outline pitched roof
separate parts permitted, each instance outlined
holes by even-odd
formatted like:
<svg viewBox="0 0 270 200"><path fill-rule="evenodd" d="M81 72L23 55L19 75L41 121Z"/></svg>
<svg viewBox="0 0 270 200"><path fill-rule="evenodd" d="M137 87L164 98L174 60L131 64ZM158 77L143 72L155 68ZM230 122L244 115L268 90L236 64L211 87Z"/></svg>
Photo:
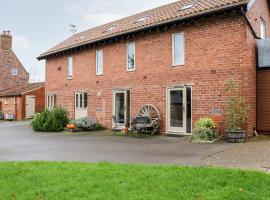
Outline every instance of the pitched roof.
<svg viewBox="0 0 270 200"><path fill-rule="evenodd" d="M35 90L42 87L45 87L45 83L43 82L39 82L41 83L33 83L27 84L23 86L19 87L14 87L7 89L3 91L0 91L0 97L6 97L15 96L19 96L31 91Z"/></svg>
<svg viewBox="0 0 270 200"><path fill-rule="evenodd" d="M47 56L53 54L70 49L105 39L140 30L149 27L168 23L174 21L182 20L188 18L198 16L198 15L210 13L239 6L247 5L250 0L182 0L160 7L153 9L137 14L109 23L85 31L74 35L39 56L38 59L43 59ZM185 5L188 9L183 9Z"/></svg>
<svg viewBox="0 0 270 200"><path fill-rule="evenodd" d="M25 84L27 83L29 78L29 74L23 66L22 64L16 55L13 51L14 50L1 50L0 48L0 67L1 71L0 76L0 91L6 88L7 88L8 85L13 85L11 86ZM11 72L12 68L16 68L18 70L19 76L11 76Z"/></svg>

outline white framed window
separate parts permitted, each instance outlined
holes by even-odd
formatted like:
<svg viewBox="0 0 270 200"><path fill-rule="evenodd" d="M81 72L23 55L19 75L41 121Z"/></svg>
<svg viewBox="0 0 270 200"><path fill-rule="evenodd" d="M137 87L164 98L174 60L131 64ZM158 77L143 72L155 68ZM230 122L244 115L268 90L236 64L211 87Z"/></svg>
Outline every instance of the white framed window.
<svg viewBox="0 0 270 200"><path fill-rule="evenodd" d="M127 51L126 55L127 65L127 71L134 71L136 66L135 63L135 42L131 42L133 43L128 43L127 46L126 53Z"/></svg>
<svg viewBox="0 0 270 200"><path fill-rule="evenodd" d="M265 39L266 37L266 23L262 18L260 21L260 35L261 39Z"/></svg>
<svg viewBox="0 0 270 200"><path fill-rule="evenodd" d="M185 63L185 52L184 50L185 46L184 37L184 33L176 33L172 35L172 52L173 66L182 65L186 64Z"/></svg>
<svg viewBox="0 0 270 200"><path fill-rule="evenodd" d="M87 93L75 93L75 105L76 109L83 109L87 108L88 104L88 97Z"/></svg>
<svg viewBox="0 0 270 200"><path fill-rule="evenodd" d="M96 53L96 75L102 75L103 73L103 50L101 49L99 50L97 50Z"/></svg>
<svg viewBox="0 0 270 200"><path fill-rule="evenodd" d="M47 94L46 97L46 105L47 109L51 110L52 109L56 106L56 94Z"/></svg>
<svg viewBox="0 0 270 200"><path fill-rule="evenodd" d="M14 76L18 76L18 69L14 68L12 70L12 75Z"/></svg>
<svg viewBox="0 0 270 200"><path fill-rule="evenodd" d="M69 56L68 58L67 71L67 78L69 79L73 78L73 57Z"/></svg>

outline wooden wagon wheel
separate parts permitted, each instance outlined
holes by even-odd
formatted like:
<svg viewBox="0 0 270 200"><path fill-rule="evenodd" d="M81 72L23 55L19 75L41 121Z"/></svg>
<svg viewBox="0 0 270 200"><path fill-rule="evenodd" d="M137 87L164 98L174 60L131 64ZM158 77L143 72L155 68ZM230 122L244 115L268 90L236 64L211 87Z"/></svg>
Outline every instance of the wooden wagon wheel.
<svg viewBox="0 0 270 200"><path fill-rule="evenodd" d="M151 124L155 130L156 132L159 127L160 123L160 114L158 110L155 106L150 104L147 104L143 106L139 111L139 116L147 117L151 120Z"/></svg>

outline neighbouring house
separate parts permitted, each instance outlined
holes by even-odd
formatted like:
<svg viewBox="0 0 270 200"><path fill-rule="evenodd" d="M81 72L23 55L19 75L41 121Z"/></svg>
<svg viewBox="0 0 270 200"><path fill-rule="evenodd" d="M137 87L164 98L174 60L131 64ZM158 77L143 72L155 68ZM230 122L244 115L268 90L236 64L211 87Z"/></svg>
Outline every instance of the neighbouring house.
<svg viewBox="0 0 270 200"><path fill-rule="evenodd" d="M20 120L31 117L37 112L43 111L45 107L45 83L29 83L29 75L15 54L12 49L12 36L9 31L4 31L0 36L0 71L1 69L0 78L0 112L3 112L5 119L15 119Z"/></svg>
<svg viewBox="0 0 270 200"><path fill-rule="evenodd" d="M10 119L9 118L13 119L13 115L14 116L16 120L21 120L27 118L32 118L33 117L35 113L44 111L45 105L45 84L43 83L28 83L30 84L25 84L25 85L18 88L13 88L0 93L0 102L2 102L2 110L6 119ZM10 117L7 115L11 115Z"/></svg>
<svg viewBox="0 0 270 200"><path fill-rule="evenodd" d="M58 104L64 107L69 111L72 118L79 118L87 116L94 117L109 128L116 126L113 115L117 120L118 125L124 125L127 120L138 115L139 108L147 104L152 104L158 109L161 115L161 131L165 133L180 134L192 134L192 124L201 117L212 116L217 122L222 133L225 129L224 109L226 81L233 79L238 83L240 92L250 107L246 127L248 136L252 136L253 132L256 127L256 86L257 64L256 40L261 40L270 36L270 17L268 0L224 0L220 1L206 0L182 0L161 7L150 10L94 28L74 35L39 56L39 60L46 59L46 100L48 109Z"/></svg>

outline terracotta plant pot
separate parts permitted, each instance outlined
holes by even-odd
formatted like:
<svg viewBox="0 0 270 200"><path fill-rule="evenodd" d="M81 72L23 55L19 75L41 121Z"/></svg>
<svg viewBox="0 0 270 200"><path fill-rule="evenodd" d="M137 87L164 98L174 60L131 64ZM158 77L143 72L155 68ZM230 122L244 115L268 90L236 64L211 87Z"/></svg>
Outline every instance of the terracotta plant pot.
<svg viewBox="0 0 270 200"><path fill-rule="evenodd" d="M245 142L246 140L246 136L245 131L227 131L227 134L228 142L233 143L238 143Z"/></svg>
<svg viewBox="0 0 270 200"><path fill-rule="evenodd" d="M75 129L76 127L76 125L74 124L68 124L67 127L69 129Z"/></svg>

